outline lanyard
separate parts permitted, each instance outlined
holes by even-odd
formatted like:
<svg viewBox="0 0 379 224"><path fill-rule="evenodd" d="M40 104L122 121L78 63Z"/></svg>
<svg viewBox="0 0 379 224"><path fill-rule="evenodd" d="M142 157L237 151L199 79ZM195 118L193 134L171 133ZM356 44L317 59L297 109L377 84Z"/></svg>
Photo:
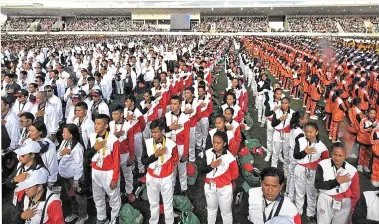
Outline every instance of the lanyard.
<svg viewBox="0 0 379 224"><path fill-rule="evenodd" d="M25 103L19 103L19 112L21 113L23 110L26 104L26 101ZM21 106L20 108L21 104L23 105L21 109Z"/></svg>
<svg viewBox="0 0 379 224"><path fill-rule="evenodd" d="M333 168L335 179L337 176L337 171L338 171L334 165ZM338 195L339 191L339 186L336 186L336 192Z"/></svg>
<svg viewBox="0 0 379 224"><path fill-rule="evenodd" d="M267 203L264 197L263 196L262 202L262 206L263 220L265 224L268 220L271 220L273 213L275 206L276 208L277 200L274 201L269 204L267 204ZM269 214L269 216L267 219L265 212L266 208L270 206L273 202L275 204L273 205Z"/></svg>
<svg viewBox="0 0 379 224"><path fill-rule="evenodd" d="M103 157L105 155L106 145L105 147L101 149ZM104 141L107 141L108 136L109 132L106 132L105 138ZM97 140L96 138L96 142L99 142L98 138ZM98 151L99 153L100 155L100 150Z"/></svg>
<svg viewBox="0 0 379 224"><path fill-rule="evenodd" d="M154 152L155 153L157 151L157 147L155 139L153 142ZM164 148L166 145L166 140L164 136L162 142L162 147ZM160 158L161 163L163 163L164 159L164 155L161 155Z"/></svg>

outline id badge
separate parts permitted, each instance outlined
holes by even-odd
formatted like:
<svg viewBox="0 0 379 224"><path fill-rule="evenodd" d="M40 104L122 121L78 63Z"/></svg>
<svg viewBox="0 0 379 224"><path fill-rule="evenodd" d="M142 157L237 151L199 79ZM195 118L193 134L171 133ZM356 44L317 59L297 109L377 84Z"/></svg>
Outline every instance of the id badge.
<svg viewBox="0 0 379 224"><path fill-rule="evenodd" d="M333 198L332 204L332 208L335 210L340 211L342 208L342 201L334 199Z"/></svg>
<svg viewBox="0 0 379 224"><path fill-rule="evenodd" d="M216 183L215 182L211 180L209 184L209 187L210 191L216 191L217 187L216 188Z"/></svg>
<svg viewBox="0 0 379 224"><path fill-rule="evenodd" d="M103 164L103 159L98 158L96 164L97 167L102 168Z"/></svg>
<svg viewBox="0 0 379 224"><path fill-rule="evenodd" d="M162 168L161 166L156 166L154 169L154 174L158 176L160 175Z"/></svg>

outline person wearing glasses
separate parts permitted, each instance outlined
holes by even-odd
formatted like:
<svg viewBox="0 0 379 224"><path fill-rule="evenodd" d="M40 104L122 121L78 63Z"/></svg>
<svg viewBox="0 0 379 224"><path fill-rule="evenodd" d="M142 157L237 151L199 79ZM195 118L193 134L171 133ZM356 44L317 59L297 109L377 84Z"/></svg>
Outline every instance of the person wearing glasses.
<svg viewBox="0 0 379 224"><path fill-rule="evenodd" d="M61 99L58 96L54 95L54 91L51 85L45 85L44 90L46 93L48 100L49 103L54 106L55 109L57 113L59 120L59 122L62 122L63 118L62 103Z"/></svg>
<svg viewBox="0 0 379 224"><path fill-rule="evenodd" d="M10 107L11 105L9 101L6 98L2 97L1 100L1 124L5 126L8 133L10 137L11 141L10 148L15 149L18 143L20 136L20 130L19 119L17 115L12 111Z"/></svg>
<svg viewBox="0 0 379 224"><path fill-rule="evenodd" d="M13 95L17 97L17 98L16 102L13 105L12 109L15 114L19 116L23 113L26 112L30 112L30 111L33 106L33 104L32 103L28 101L28 97L29 93L27 90L23 89L22 89L20 90L19 90Z"/></svg>

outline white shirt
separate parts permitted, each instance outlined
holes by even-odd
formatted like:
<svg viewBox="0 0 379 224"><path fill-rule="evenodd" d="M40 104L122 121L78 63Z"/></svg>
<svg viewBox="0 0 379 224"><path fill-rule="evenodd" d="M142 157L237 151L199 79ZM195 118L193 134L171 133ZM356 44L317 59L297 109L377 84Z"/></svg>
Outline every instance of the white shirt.
<svg viewBox="0 0 379 224"><path fill-rule="evenodd" d="M13 106L12 109L13 112L17 115L18 115L24 112L30 112L30 111L33 106L32 102L26 101L26 103L20 103L17 99Z"/></svg>
<svg viewBox="0 0 379 224"><path fill-rule="evenodd" d="M10 109L3 119L6 120L5 126L11 141L10 147L13 149L15 149L18 144L20 136L20 128L19 119L17 115L11 110Z"/></svg>
<svg viewBox="0 0 379 224"><path fill-rule="evenodd" d="M72 150L70 145L65 139L61 144L59 149L57 153L57 159L60 160L59 165L59 174L63 177L68 179L73 177L74 181L79 181L83 174L83 155L84 149L82 145L78 142ZM62 156L60 153L64 148L68 148L71 149L71 153Z"/></svg>

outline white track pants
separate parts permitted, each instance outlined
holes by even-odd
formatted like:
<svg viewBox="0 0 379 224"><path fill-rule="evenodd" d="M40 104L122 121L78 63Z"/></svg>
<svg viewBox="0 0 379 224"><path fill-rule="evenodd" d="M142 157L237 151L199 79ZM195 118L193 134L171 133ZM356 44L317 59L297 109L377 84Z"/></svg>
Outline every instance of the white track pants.
<svg viewBox="0 0 379 224"><path fill-rule="evenodd" d="M295 187L294 172L297 162L297 160L293 158L293 154L294 150L290 147L289 154L290 162L289 166L289 170L287 178L286 191L288 197L293 201L295 200Z"/></svg>
<svg viewBox="0 0 379 224"><path fill-rule="evenodd" d="M319 196L317 203L317 219L318 223L325 223L330 224L328 223L337 224L344 224L348 223L349 215L350 217L351 203L351 199L349 198L343 198L342 201L342 207L340 211L334 210L332 207L332 197L323 193L322 192Z"/></svg>
<svg viewBox="0 0 379 224"><path fill-rule="evenodd" d="M309 170L308 178L307 176L307 172L305 167L300 165L296 165L294 172L294 177L296 192L296 206L298 209L300 215L304 214L303 213L303 209L305 196L306 194L307 200L307 205L306 214L308 217L312 217L316 214L317 192L317 191L314 185L316 170Z"/></svg>
<svg viewBox="0 0 379 224"><path fill-rule="evenodd" d="M145 167L142 163L141 160L143 149L143 138L141 133L138 133L134 135L134 142L135 154L137 161L138 169L139 173L145 173Z"/></svg>
<svg viewBox="0 0 379 224"><path fill-rule="evenodd" d="M187 162L180 162L180 158L181 159L183 155L184 147L183 145L177 145L179 158L179 163L178 163L176 168L172 179L174 187L176 184L176 178L179 172L179 179L182 191L186 191L188 189L187 180L187 170L186 166Z"/></svg>
<svg viewBox="0 0 379 224"><path fill-rule="evenodd" d="M146 122L146 124L145 128L143 132L143 136L144 140L150 139L152 136L151 137L151 132L150 127L151 121L147 121L149 122Z"/></svg>
<svg viewBox="0 0 379 224"><path fill-rule="evenodd" d="M159 214L160 210L159 208L160 198L160 194L162 195L163 203L164 204L165 222L167 224L174 224L173 201L173 194L174 190L172 183L172 175L168 176L164 178L155 178L151 176L147 173L146 176L146 183L148 200L149 200L151 216L149 222L151 224L157 224L159 220Z"/></svg>
<svg viewBox="0 0 379 224"><path fill-rule="evenodd" d="M125 192L128 194L132 193L133 189L133 177L132 170L133 172L135 165L127 166L127 162L129 158L129 153L124 153L126 154L120 154L120 163L124 178L125 182Z"/></svg>
<svg viewBox="0 0 379 224"><path fill-rule="evenodd" d="M267 119L267 153L268 155L272 155L273 149L273 135L275 130L271 125L271 121Z"/></svg>
<svg viewBox="0 0 379 224"><path fill-rule="evenodd" d="M97 220L104 220L107 218L106 211L106 201L105 194L107 194L109 198L109 205L111 208L111 220L112 220L118 217L121 206L120 187L119 182L116 189L112 190L109 188L112 178L113 174L113 170L107 171L103 171L92 169L92 181L93 199L95 203L97 212Z"/></svg>
<svg viewBox="0 0 379 224"><path fill-rule="evenodd" d="M210 189L210 185L206 183L205 182L204 188L204 192L206 197L207 207L208 217L207 215L208 224L215 224L216 222L218 207L220 207L221 214L223 222L223 224L232 224L233 222L232 209L232 203L233 197L232 186L231 184L218 189L215 191L211 191Z"/></svg>
<svg viewBox="0 0 379 224"><path fill-rule="evenodd" d="M275 135L279 135L279 132L275 131L273 139L273 150L271 167L277 167L279 157L281 152L283 153L283 156L284 160L283 169L285 173L288 173L289 161L289 147L290 149L289 139L287 138L284 140L277 140L277 137L276 139Z"/></svg>
<svg viewBox="0 0 379 224"><path fill-rule="evenodd" d="M190 127L190 135L189 152L189 162L195 162L196 158L196 150L195 152L196 144L196 126L192 127Z"/></svg>
<svg viewBox="0 0 379 224"><path fill-rule="evenodd" d="M258 122L264 123L266 119L265 114L265 105L264 107L265 95L264 97L263 93L258 93L261 94L257 96L258 100L257 102L258 104Z"/></svg>
<svg viewBox="0 0 379 224"><path fill-rule="evenodd" d="M197 138L196 146L197 148L203 150L204 152L206 145L206 141L209 130L209 118L207 117L203 118L201 118L196 127L196 140Z"/></svg>

